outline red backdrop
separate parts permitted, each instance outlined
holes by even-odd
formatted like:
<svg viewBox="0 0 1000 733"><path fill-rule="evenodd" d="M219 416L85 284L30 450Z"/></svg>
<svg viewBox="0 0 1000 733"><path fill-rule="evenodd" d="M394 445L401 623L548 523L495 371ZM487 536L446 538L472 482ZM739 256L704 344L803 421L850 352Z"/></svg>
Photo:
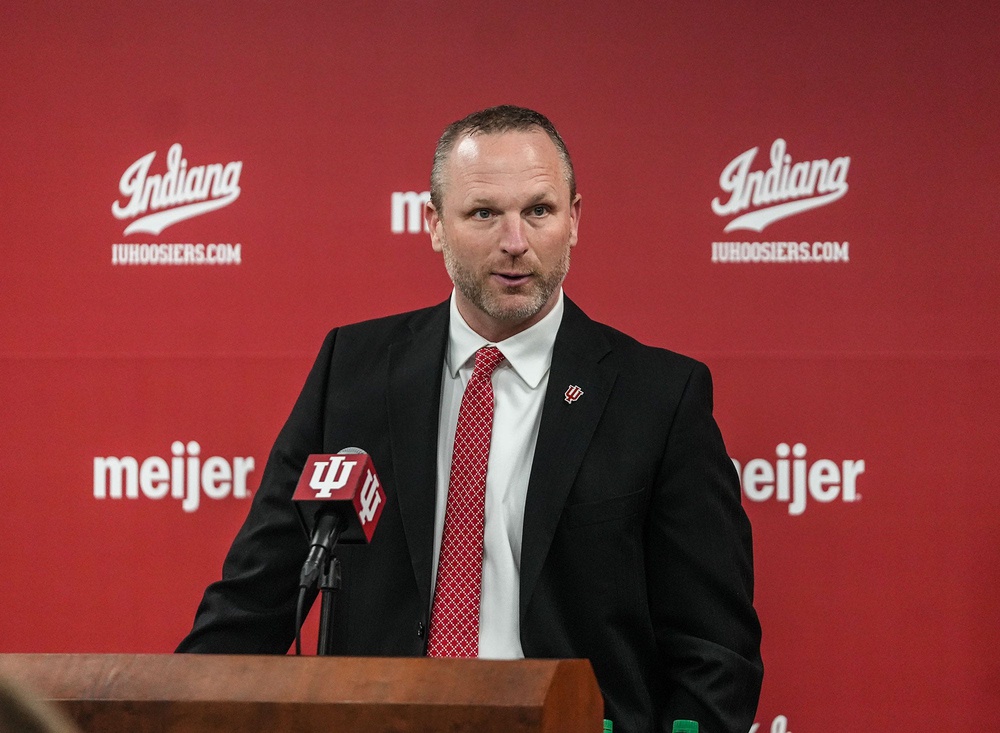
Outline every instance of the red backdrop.
<svg viewBox="0 0 1000 733"><path fill-rule="evenodd" d="M997 11L994 3L767 3L462 3L427 3L1 3L0 198L0 412L3 434L0 652L167 652L181 639L249 504L232 491L221 465L252 458L251 491L323 336L331 326L443 301L450 285L425 233L392 232L393 192L425 192L433 143L448 121L503 101L539 108L558 125L574 155L585 211L566 291L593 316L649 342L693 355L714 369L717 415L732 455L752 476L743 498L753 524L766 675L758 719L762 731L820 732L989 727L1000 712L997 473L998 345L996 192L1000 184ZM167 175L167 150L179 143L186 173L227 169L240 194L227 205L152 233L123 231L137 219L113 216L131 200L119 187L128 168L152 152L148 175ZM728 202L726 167L752 148L761 187L740 214L822 195L804 190L808 171L841 158L837 199L753 230L724 230L738 214L714 214L711 201ZM167 481L175 441L199 443L201 463L218 456L199 506L187 512ZM116 264L115 253L150 259L175 250L130 244L228 244L231 263ZM95 459L135 458L137 498L96 498ZM831 255L830 261L751 261L783 241ZM779 138L786 148L767 188L772 144ZM734 250L743 261L713 261L713 252ZM853 491L842 485L845 461L855 477Z"/></svg>

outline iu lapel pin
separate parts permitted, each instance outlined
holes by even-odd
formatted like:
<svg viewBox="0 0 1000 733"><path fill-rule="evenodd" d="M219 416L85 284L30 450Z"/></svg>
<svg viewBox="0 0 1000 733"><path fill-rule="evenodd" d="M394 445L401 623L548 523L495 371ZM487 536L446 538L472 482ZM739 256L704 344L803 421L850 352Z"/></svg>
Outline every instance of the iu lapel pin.
<svg viewBox="0 0 1000 733"><path fill-rule="evenodd" d="M584 391L578 386L574 385L570 385L567 389L564 396L567 403L571 404L581 397Z"/></svg>

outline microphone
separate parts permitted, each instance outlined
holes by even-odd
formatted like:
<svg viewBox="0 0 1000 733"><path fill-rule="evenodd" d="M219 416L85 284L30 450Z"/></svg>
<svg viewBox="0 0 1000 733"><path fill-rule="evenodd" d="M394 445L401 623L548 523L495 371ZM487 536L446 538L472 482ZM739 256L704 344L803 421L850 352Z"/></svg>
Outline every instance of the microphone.
<svg viewBox="0 0 1000 733"><path fill-rule="evenodd" d="M322 569L337 542L348 544L367 544L372 538L386 500L370 456L360 448L348 447L335 454L312 454L308 456L292 499L306 535L310 537L310 550L300 575L300 589L307 589L316 583Z"/></svg>

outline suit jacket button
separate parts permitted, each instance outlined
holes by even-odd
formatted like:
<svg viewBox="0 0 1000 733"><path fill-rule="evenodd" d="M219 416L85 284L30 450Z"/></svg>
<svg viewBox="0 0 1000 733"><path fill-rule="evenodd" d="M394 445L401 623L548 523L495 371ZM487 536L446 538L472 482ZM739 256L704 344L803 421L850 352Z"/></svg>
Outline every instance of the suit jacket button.
<svg viewBox="0 0 1000 733"><path fill-rule="evenodd" d="M417 637L423 639L425 635L425 627L423 622L417 622L416 629L416 633Z"/></svg>

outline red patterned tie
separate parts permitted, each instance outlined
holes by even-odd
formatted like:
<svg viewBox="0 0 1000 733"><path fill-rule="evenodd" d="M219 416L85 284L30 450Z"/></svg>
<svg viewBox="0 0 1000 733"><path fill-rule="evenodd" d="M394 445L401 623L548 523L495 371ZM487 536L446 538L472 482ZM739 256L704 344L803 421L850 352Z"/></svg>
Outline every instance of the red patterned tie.
<svg viewBox="0 0 1000 733"><path fill-rule="evenodd" d="M490 448L494 403L491 378L494 370L504 358L496 347L483 347L476 353L473 372L462 399L456 431L439 564L428 639L428 656L443 657L478 657L479 616L482 567L486 474Z"/></svg>

